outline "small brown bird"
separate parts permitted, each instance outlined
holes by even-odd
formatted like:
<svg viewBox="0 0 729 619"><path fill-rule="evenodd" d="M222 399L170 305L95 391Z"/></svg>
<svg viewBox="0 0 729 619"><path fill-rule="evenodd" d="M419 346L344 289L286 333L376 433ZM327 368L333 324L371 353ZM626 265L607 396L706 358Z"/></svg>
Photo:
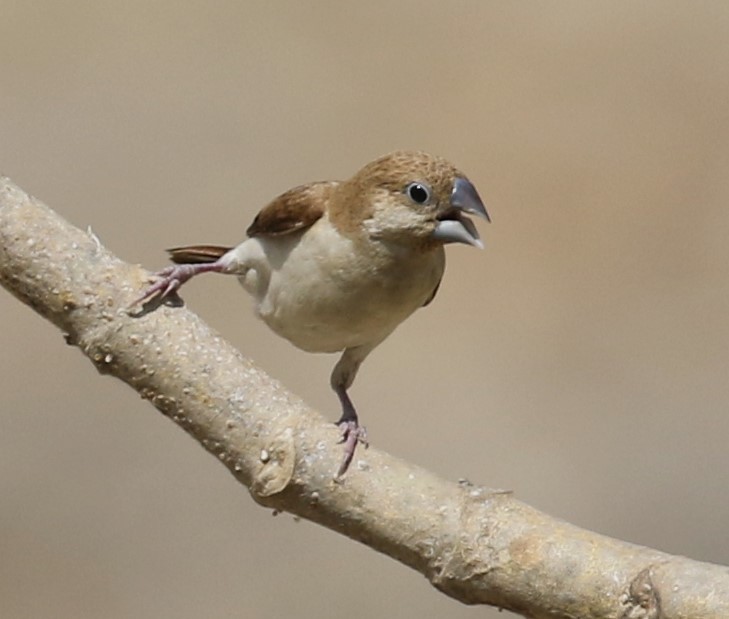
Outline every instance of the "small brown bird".
<svg viewBox="0 0 729 619"><path fill-rule="evenodd" d="M325 181L299 186L279 196L260 211L247 231L248 238L234 248L208 245L181 247L168 250L174 265L159 272L156 281L137 302L173 295L188 280L199 273L214 272L235 275L255 300L255 312L275 332L306 352L343 352L331 375L331 385L341 402L342 412L339 422L345 454L336 476L341 476L349 467L358 442L366 443L366 435L347 392L366 356L415 310L430 303L437 292L445 267L444 243L463 243L483 248L477 230L465 212L491 221L477 191L466 176L444 159L419 152L398 152L390 153L366 165L347 181Z"/></svg>

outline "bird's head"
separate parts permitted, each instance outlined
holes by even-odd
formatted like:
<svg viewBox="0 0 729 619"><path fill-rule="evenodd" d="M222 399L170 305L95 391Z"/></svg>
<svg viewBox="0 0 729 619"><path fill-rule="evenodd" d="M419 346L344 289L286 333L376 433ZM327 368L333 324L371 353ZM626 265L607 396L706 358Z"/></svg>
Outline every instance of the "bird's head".
<svg viewBox="0 0 729 619"><path fill-rule="evenodd" d="M397 151L384 156L368 164L343 185L343 205L370 237L398 243L431 246L448 243L463 243L482 248L483 246L475 226L467 215L475 215L490 221L488 214L473 184L456 168L444 159L420 152Z"/></svg>

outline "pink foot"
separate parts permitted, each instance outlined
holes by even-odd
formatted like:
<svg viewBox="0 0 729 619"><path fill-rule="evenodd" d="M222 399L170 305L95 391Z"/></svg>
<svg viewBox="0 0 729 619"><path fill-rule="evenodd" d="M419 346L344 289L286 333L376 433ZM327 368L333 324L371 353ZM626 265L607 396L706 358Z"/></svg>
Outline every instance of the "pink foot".
<svg viewBox="0 0 729 619"><path fill-rule="evenodd" d="M335 478L340 478L348 469L353 459L358 443L362 443L366 449L369 445L367 439L367 435L365 427L359 425L356 420L345 420L337 423L342 433L340 443L344 443L344 454L343 459Z"/></svg>
<svg viewBox="0 0 729 619"><path fill-rule="evenodd" d="M153 275L157 280L145 290L143 294L132 302L129 306L130 308L138 304L143 304L157 298L161 301L168 298L174 298L178 289L185 283L194 276L200 273L207 272L220 272L223 268L217 263L193 264L177 264L169 266Z"/></svg>

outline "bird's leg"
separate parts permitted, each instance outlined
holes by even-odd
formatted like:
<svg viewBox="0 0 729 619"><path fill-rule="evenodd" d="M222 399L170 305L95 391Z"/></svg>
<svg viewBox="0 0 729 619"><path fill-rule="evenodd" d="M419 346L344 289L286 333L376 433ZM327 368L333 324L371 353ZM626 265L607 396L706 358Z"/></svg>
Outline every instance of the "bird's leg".
<svg viewBox="0 0 729 619"><path fill-rule="evenodd" d="M149 301L157 297L161 300L171 297L174 297L178 289L192 277L201 273L210 272L216 272L220 273L225 271L227 264L220 259L214 262L206 263L184 264L174 264L154 274L154 277L158 279L145 290L143 294L131 303L130 307Z"/></svg>
<svg viewBox="0 0 729 619"><path fill-rule="evenodd" d="M338 397L342 407L342 414L337 424L341 431L341 441L344 445L344 453L342 461L335 477L339 478L346 472L353 459L358 442L368 447L366 428L360 426L356 410L348 394L347 390L352 384L361 363L374 346L374 345L346 349L332 372L331 385Z"/></svg>
<svg viewBox="0 0 729 619"><path fill-rule="evenodd" d="M367 448L368 446L366 428L359 425L357 414L353 404L346 391L342 386L335 389L342 406L342 415L338 422L336 422L342 433L340 441L344 444L344 455L336 476L337 478L342 476L346 471L351 463L358 443L362 443Z"/></svg>

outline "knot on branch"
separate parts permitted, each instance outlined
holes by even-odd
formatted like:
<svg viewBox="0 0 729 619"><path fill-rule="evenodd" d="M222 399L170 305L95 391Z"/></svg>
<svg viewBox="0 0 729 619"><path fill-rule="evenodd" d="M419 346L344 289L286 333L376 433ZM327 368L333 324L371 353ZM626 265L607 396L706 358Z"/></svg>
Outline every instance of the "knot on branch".
<svg viewBox="0 0 729 619"><path fill-rule="evenodd" d="M652 580L652 567L648 567L641 571L629 584L625 593L621 596L620 601L623 611L619 619L659 619L662 617L659 593Z"/></svg>
<svg viewBox="0 0 729 619"><path fill-rule="evenodd" d="M288 485L292 478L295 464L295 445L292 428L285 428L268 442L267 446L261 449L253 474L252 482L249 489L254 499L259 502L263 499L282 492Z"/></svg>

